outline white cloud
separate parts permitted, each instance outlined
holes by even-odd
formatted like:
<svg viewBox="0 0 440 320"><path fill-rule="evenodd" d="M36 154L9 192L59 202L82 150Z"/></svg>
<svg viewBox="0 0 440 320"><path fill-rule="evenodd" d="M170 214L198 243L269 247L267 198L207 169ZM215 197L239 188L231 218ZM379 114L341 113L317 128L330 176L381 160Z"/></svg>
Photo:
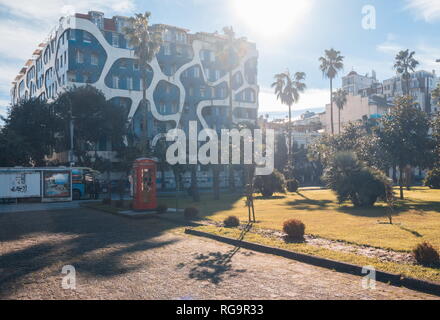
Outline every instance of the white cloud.
<svg viewBox="0 0 440 320"><path fill-rule="evenodd" d="M407 4L405 8L414 12L417 18L422 19L428 22L432 22L440 19L440 0L406 0Z"/></svg>
<svg viewBox="0 0 440 320"><path fill-rule="evenodd" d="M419 40L417 45L413 46L410 50L414 50L416 52L415 57L420 63L418 69L422 69L428 71L430 71L438 69L440 65L435 61L440 58L440 48L432 46L433 41ZM395 59L394 58L399 51L408 49L408 48L394 40L398 39L395 36L391 42L389 38L383 43L378 45L376 49L380 52L390 55L390 59ZM393 60L389 60L392 62Z"/></svg>
<svg viewBox="0 0 440 320"><path fill-rule="evenodd" d="M396 54L400 51L404 49L401 45L397 44L396 42L398 38L395 34L390 33L388 34L387 35L387 40L377 46L377 50L384 53L389 54Z"/></svg>
<svg viewBox="0 0 440 320"><path fill-rule="evenodd" d="M308 89L301 95L298 103L293 106L293 109L300 110L313 108L324 107L329 101L329 95L330 97L329 89ZM277 100L276 96L271 88L261 88L259 98L260 112L279 112L288 110L287 107Z"/></svg>
<svg viewBox="0 0 440 320"><path fill-rule="evenodd" d="M55 27L60 17L77 12L86 13L91 10L103 11L107 17L113 14L125 14L130 15L135 8L134 0L46 0L42 1L28 0L13 1L9 0L0 0L0 10L4 16L8 17L0 20L0 61L2 61L0 67L0 98L8 97L11 83L27 59L31 58L34 51L39 43L43 42L52 28Z"/></svg>
<svg viewBox="0 0 440 320"><path fill-rule="evenodd" d="M43 42L50 29L43 26L35 28L30 27L23 24L19 24L12 20L2 20L0 23L0 39L3 39L0 43L0 54L2 58L20 59L23 63L32 56L32 52L36 49L39 43Z"/></svg>
<svg viewBox="0 0 440 320"><path fill-rule="evenodd" d="M135 7L133 0L46 0L42 1L28 0L13 1L7 0L0 0L0 6L4 7L9 13L18 17L29 19L45 21L49 20L57 19L64 14L74 12L87 12L90 10L99 10L106 13L110 11L116 13L129 13L133 11Z"/></svg>

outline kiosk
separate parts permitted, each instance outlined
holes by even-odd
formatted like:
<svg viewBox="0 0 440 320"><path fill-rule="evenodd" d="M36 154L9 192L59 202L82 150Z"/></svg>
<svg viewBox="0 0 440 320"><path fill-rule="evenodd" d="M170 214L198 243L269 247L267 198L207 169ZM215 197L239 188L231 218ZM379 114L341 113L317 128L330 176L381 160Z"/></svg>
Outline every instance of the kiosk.
<svg viewBox="0 0 440 320"><path fill-rule="evenodd" d="M143 159L138 159L134 162L132 175L133 187L133 195L134 199L133 204L133 209L137 211L143 211L156 210L157 206L157 193L156 180L157 166L155 161L151 159L141 158Z"/></svg>

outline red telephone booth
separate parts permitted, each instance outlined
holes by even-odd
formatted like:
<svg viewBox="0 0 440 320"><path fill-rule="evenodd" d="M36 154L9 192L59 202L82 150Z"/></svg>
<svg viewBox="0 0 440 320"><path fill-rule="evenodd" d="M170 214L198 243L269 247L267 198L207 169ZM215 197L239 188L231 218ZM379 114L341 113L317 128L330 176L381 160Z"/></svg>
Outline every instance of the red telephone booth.
<svg viewBox="0 0 440 320"><path fill-rule="evenodd" d="M133 193L134 198L133 205L133 209L141 211L150 210L155 210L157 207L157 197L156 180L157 166L155 161L151 159L139 159L134 162L133 169L132 177L133 181Z"/></svg>

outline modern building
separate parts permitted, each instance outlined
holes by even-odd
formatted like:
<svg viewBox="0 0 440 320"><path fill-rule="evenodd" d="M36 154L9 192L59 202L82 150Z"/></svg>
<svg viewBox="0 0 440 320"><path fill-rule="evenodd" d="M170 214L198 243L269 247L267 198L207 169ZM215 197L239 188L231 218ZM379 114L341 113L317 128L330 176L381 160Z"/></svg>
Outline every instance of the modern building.
<svg viewBox="0 0 440 320"><path fill-rule="evenodd" d="M341 110L339 119L339 110L335 103L333 106L333 122L335 135L339 133L339 121L340 119L340 124L341 132L343 132L344 128L349 122L353 122L375 118L379 118L388 112L393 105L388 102L382 95L372 95L368 96L356 95L347 95L347 102ZM331 133L331 109L330 104L326 105L326 110L325 114L321 115L321 120L327 133Z"/></svg>
<svg viewBox="0 0 440 320"><path fill-rule="evenodd" d="M409 93L414 99L415 103L425 112L430 113L434 111L433 108L431 93L436 88L437 80L435 71L431 72L420 70L412 73L409 82ZM391 104L395 98L395 97L404 95L407 91L407 82L401 76L397 76L383 81L383 94Z"/></svg>
<svg viewBox="0 0 440 320"><path fill-rule="evenodd" d="M368 74L364 76L358 74L357 72L353 70L346 76L342 78L342 88L349 94L354 95L358 95L360 91L364 89L371 88L375 84L379 82L376 79L376 74L373 70L371 78Z"/></svg>
<svg viewBox="0 0 440 320"><path fill-rule="evenodd" d="M256 45L241 38L242 48L233 72L232 83L229 83L228 71L218 58L217 50L221 44L226 42L226 37L217 33L191 33L186 29L162 24L152 25L153 30L162 32L164 42L158 54L149 65L147 98L149 106L148 111L148 135L154 142L169 130L177 127L185 129L189 120L198 120L200 129L210 127L218 130L229 125L227 114L229 106L228 88L231 84L233 99L233 122L256 121L258 108L257 60L258 56ZM11 92L12 103L15 104L22 99L38 98L50 101L54 99L67 88L74 86L91 85L102 91L108 99L121 106L121 112L125 112L132 121L132 129L137 136L141 136L142 114L139 109L142 96L139 64L123 33L124 28L130 22L127 17L116 16L110 19L104 17L104 13L92 11L87 14L78 14L61 18L58 25L45 41L41 43L14 80ZM103 143L98 151L108 152L112 149L109 143Z"/></svg>

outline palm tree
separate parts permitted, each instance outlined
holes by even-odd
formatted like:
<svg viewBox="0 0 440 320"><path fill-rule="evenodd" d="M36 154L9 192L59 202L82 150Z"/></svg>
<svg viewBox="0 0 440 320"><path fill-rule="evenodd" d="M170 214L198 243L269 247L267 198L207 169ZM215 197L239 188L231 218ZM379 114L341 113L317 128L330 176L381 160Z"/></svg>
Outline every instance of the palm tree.
<svg viewBox="0 0 440 320"><path fill-rule="evenodd" d="M243 43L240 39L236 39L234 30L232 26L230 27L224 27L223 31L226 37L226 41L219 41L217 44L218 48L217 53L217 57L227 71L228 75L228 93L229 101L228 116L228 120L229 128L233 128L233 72L241 58L244 54L244 47ZM235 188L234 167L231 165L229 165L229 187L231 192L235 192Z"/></svg>
<svg viewBox="0 0 440 320"><path fill-rule="evenodd" d="M124 27L124 33L131 48L133 48L135 56L137 57L138 62L141 73L141 77L143 98L141 104L143 112L142 137L142 144L141 148L144 156L147 156L148 148L148 138L147 121L148 103L146 98L147 86L147 76L149 65L156 55L160 50L163 41L161 32L157 31L152 31L149 24L151 13L146 11L144 14L139 13L129 19L129 27Z"/></svg>
<svg viewBox="0 0 440 320"><path fill-rule="evenodd" d="M440 104L440 85L439 83L435 89L434 89L432 93L432 97L436 102L439 106Z"/></svg>
<svg viewBox="0 0 440 320"><path fill-rule="evenodd" d="M341 131L341 111L346 103L347 103L347 93L346 91L342 89L338 89L334 94L333 92L333 99L338 109L338 132L340 135Z"/></svg>
<svg viewBox="0 0 440 320"><path fill-rule="evenodd" d="M286 72L274 75L275 81L272 86L275 90L275 94L277 95L277 99L281 101L281 103L288 106L289 110L289 125L288 129L289 141L289 146L288 151L289 157L289 161L291 161L292 137L292 127L291 123L292 119L291 109L293 105L299 101L300 95L306 88L306 84L302 82L306 79L306 74L303 72L297 72L292 76L288 70Z"/></svg>
<svg viewBox="0 0 440 320"><path fill-rule="evenodd" d="M406 83L406 95L410 95L410 88L409 83L411 76L410 72L414 72L419 63L414 57L415 53L414 51L410 52L408 48L407 50L401 51L396 55L395 59L394 68Z"/></svg>
<svg viewBox="0 0 440 320"><path fill-rule="evenodd" d="M340 55L340 51L333 50L333 48L329 50L325 50L325 55L319 58L320 64L321 62L320 69L326 79L327 77L330 81L330 91L331 105L330 109L331 115L331 133L334 134L333 110L333 79L337 76L338 72L342 70L344 66L343 61L344 57Z"/></svg>

